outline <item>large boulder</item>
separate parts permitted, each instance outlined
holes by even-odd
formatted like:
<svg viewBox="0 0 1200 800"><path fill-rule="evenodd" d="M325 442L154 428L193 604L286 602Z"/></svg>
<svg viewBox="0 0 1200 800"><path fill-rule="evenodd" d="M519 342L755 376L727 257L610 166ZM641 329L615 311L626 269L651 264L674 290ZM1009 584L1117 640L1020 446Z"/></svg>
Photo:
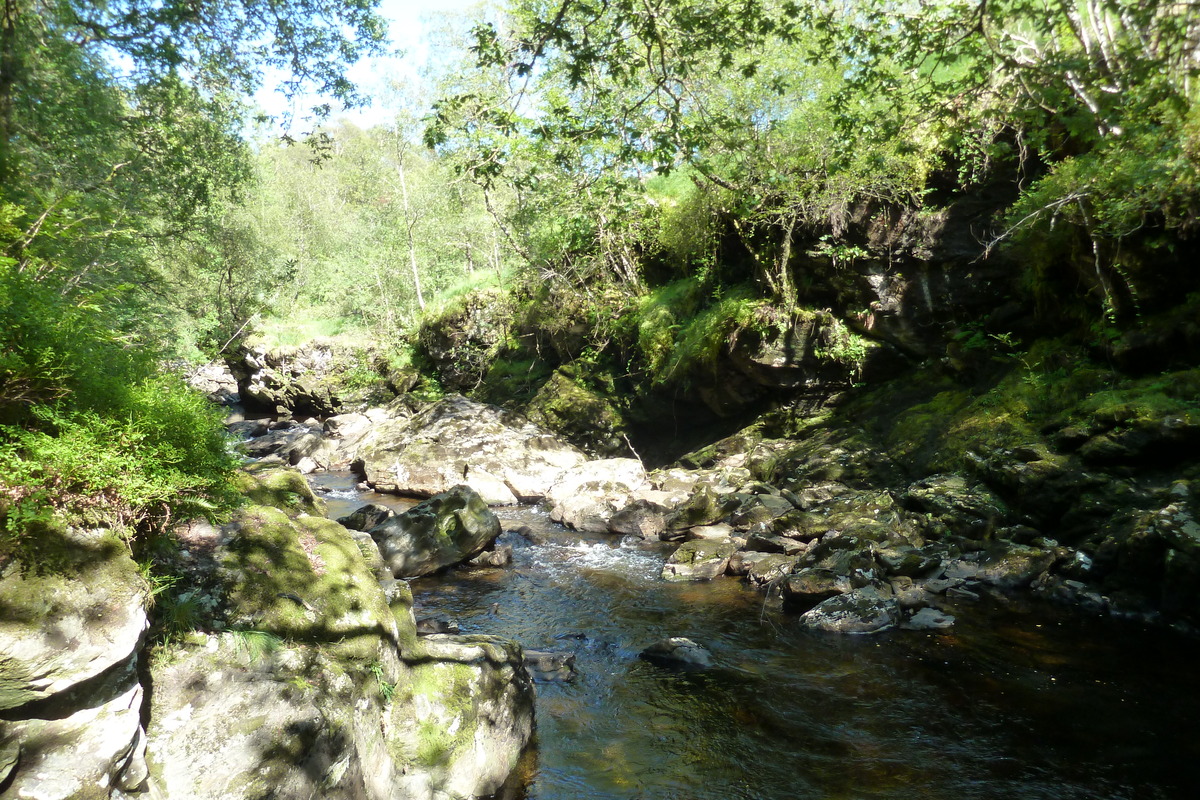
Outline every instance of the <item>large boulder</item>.
<svg viewBox="0 0 1200 800"><path fill-rule="evenodd" d="M616 458L587 462L576 468L563 473L547 493L546 500L551 507L551 519L573 529L591 532L606 532L609 528L609 522L615 514L627 505L634 493L647 484L647 477L640 460L625 458Z"/></svg>
<svg viewBox="0 0 1200 800"><path fill-rule="evenodd" d="M5 722L0 723L0 759L9 763L0 782L4 796L58 799L109 797L113 791L135 791L145 784L144 741L140 718L142 688L136 678L137 659L148 625L146 610L147 588L124 543L113 532L42 526L34 534L38 542L23 559L8 561L0 575L0 707Z"/></svg>
<svg viewBox="0 0 1200 800"><path fill-rule="evenodd" d="M501 532L500 522L474 490L467 486L460 485L426 500L403 513L387 518L369 531L388 567L396 577L414 577L429 574L472 559L492 544Z"/></svg>
<svg viewBox="0 0 1200 800"><path fill-rule="evenodd" d="M0 751L8 744L18 755L10 781L1 783L3 797L51 800L99 800L123 791L133 793L145 788L148 772L145 758L146 742L140 719L143 690L132 670L109 681L103 692L90 691L81 706L62 716L57 712L4 724L0 733Z"/></svg>
<svg viewBox="0 0 1200 800"><path fill-rule="evenodd" d="M58 696L110 670L134 664L148 625L145 607L146 585L123 543L111 532L50 529L40 532L43 563L26 565L11 560L0 575L0 706L0 712Z"/></svg>
<svg viewBox="0 0 1200 800"><path fill-rule="evenodd" d="M336 523L293 510L285 502L242 510L213 559L219 566L214 575L230 631L184 635L168 655L153 662L148 758L151 790L166 800L207 800L267 796L280 800L413 798L417 800L484 797L495 792L511 771L532 733L532 688L517 645L498 640L417 639L411 593L404 581L376 579L373 548ZM254 482L271 483L273 476L259 474Z"/></svg>
<svg viewBox="0 0 1200 800"><path fill-rule="evenodd" d="M371 441L360 446L356 468L377 491L421 497L429 497L461 484L469 485L491 506L539 500L545 496L563 473L584 463L586 456L578 450L515 414L459 396L449 396L410 418L381 424L371 435Z"/></svg>
<svg viewBox="0 0 1200 800"><path fill-rule="evenodd" d="M535 689L519 645L491 636L457 636L437 634L421 638L426 657L413 663L410 702L394 710L391 722L397 733L398 748L415 767L415 775L408 780L410 793L396 796L421 797L432 792L436 797L469 798L494 796L514 770L533 733Z"/></svg>

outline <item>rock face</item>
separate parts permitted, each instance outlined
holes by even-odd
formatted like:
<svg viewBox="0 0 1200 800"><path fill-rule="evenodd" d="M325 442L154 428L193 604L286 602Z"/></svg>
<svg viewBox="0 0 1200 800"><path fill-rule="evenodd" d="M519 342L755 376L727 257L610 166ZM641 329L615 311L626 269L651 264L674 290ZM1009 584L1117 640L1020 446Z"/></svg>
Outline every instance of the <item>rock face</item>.
<svg viewBox="0 0 1200 800"><path fill-rule="evenodd" d="M4 787L4 796L49 798L107 798L113 790L136 791L146 783L145 742L140 719L142 688L136 677L136 661L148 623L145 611L146 587L124 544L107 531L47 530L41 536L57 539L45 562L29 569L10 561L0 580L0 708L8 721L0 724L0 752L14 755Z"/></svg>
<svg viewBox="0 0 1200 800"><path fill-rule="evenodd" d="M149 660L150 682L140 684L137 658L146 624L144 583L121 541L103 533L69 534L61 559L24 573L10 562L0 580L0 602L5 610L0 636L0 692L5 720L0 726L0 795L58 800L147 796L165 800L225 800L267 796L280 800L413 798L417 800L488 797L497 791L511 772L533 732L533 688L518 645L490 637L417 637L408 583L375 575L383 563L371 538L314 515L315 502L297 473L260 470L242 478L252 502L226 527L188 526L190 541L206 550L202 560L188 554L190 596L201 595L203 611L164 651Z"/></svg>
<svg viewBox="0 0 1200 800"><path fill-rule="evenodd" d="M45 536L58 538L59 563L24 570L11 563L0 578L0 606L5 610L0 620L0 710L12 709L37 701L45 701L113 669L134 664L149 622L144 607L146 588L125 546L109 531L47 531Z"/></svg>
<svg viewBox="0 0 1200 800"><path fill-rule="evenodd" d="M239 351L228 361L228 367L236 381L241 401L248 409L270 413L283 417L323 416L336 413L340 407L340 402L323 379L334 356L328 349L314 348L305 351L278 349L251 348Z"/></svg>
<svg viewBox="0 0 1200 800"><path fill-rule="evenodd" d="M534 688L518 645L492 636L452 636L437 634L422 638L427 659L413 665L411 715L402 723L405 741L415 745L414 762L424 770L425 775L409 782L415 789L429 787L440 797L481 797L494 795L512 772L534 729Z"/></svg>
<svg viewBox="0 0 1200 800"><path fill-rule="evenodd" d="M403 513L387 518L369 530L387 566L396 577L414 577L428 574L472 559L492 544L501 532L500 522L475 491L467 486L457 486L423 502Z"/></svg>
<svg viewBox="0 0 1200 800"><path fill-rule="evenodd" d="M371 442L360 447L356 469L378 491L428 498L462 483L469 486L491 506L538 500L545 496L563 473L585 462L585 454L515 414L456 395L444 398L410 419L383 424L374 431Z"/></svg>

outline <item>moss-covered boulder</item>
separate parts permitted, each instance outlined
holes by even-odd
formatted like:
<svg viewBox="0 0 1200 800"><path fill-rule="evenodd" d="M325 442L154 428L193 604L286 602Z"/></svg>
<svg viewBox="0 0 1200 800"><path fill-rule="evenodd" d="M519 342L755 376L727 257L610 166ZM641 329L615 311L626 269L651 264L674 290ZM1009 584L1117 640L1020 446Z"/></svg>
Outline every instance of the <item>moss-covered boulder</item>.
<svg viewBox="0 0 1200 800"><path fill-rule="evenodd" d="M147 588L125 544L109 531L47 528L37 531L39 561L32 564L9 560L0 577L0 711L18 708L30 703L47 701L109 671L134 662L148 626L146 610Z"/></svg>
<svg viewBox="0 0 1200 800"><path fill-rule="evenodd" d="M348 659L363 663L376 659L383 642L402 643L416 632L400 631L366 557L349 531L331 520L310 516L289 517L280 509L254 505L240 514L237 531L226 547L221 560L230 626L263 631L288 641L321 642Z"/></svg>
<svg viewBox="0 0 1200 800"><path fill-rule="evenodd" d="M491 636L456 636L437 634L422 638L425 656L412 664L411 682L399 689L389 720L392 746L398 761L411 764L410 796L420 797L431 791L437 797L470 798L494 795L513 771L533 735L535 691L519 645Z"/></svg>
<svg viewBox="0 0 1200 800"><path fill-rule="evenodd" d="M0 780L0 792L3 796L73 799L108 798L114 790L137 790L145 782L144 745L140 721L141 687L136 678L137 659L147 630L147 587L124 542L110 531L73 529L41 524L26 533L37 538L20 559L7 562L0 573L0 710L5 721L0 724L0 752L11 755L6 777Z"/></svg>
<svg viewBox="0 0 1200 800"><path fill-rule="evenodd" d="M737 550L736 543L726 540L695 539L684 543L669 557L662 570L662 578L671 581L689 581L710 580L724 574L732 556Z"/></svg>
<svg viewBox="0 0 1200 800"><path fill-rule="evenodd" d="M428 574L465 562L478 555L493 543L501 531L500 522L476 492L466 486L456 486L417 505L403 513L388 518L369 530L388 569L397 577L415 577Z"/></svg>
<svg viewBox="0 0 1200 800"><path fill-rule="evenodd" d="M267 797L289 800L407 797L422 800L490 796L508 776L532 733L532 689L517 645L498 640L428 643L417 639L408 584L375 574L382 561L372 542L334 522L296 510L287 476L255 475L252 489L283 506L255 505L241 511L213 559L218 565L215 577L231 631L184 635L153 662L148 754L151 786L167 800Z"/></svg>
<svg viewBox="0 0 1200 800"><path fill-rule="evenodd" d="M589 452L602 457L624 455L628 453L628 447L623 438L626 426L624 419L609 397L596 391L577 379L575 370L570 367L561 367L552 374L525 408L529 420L556 433Z"/></svg>

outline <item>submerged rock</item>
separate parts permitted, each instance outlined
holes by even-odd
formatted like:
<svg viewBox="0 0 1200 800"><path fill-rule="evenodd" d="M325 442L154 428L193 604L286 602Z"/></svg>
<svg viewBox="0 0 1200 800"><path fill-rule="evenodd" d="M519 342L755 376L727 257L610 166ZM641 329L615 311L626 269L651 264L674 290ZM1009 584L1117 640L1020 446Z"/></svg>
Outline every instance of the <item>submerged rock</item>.
<svg viewBox="0 0 1200 800"><path fill-rule="evenodd" d="M501 532L500 522L476 493L467 486L457 486L415 506L404 513L390 517L369 531L388 567L396 577L412 577L429 574L474 558L492 544Z"/></svg>
<svg viewBox="0 0 1200 800"><path fill-rule="evenodd" d="M901 624L901 627L908 630L921 631L945 629L954 626L955 616L930 607L926 607L919 610Z"/></svg>
<svg viewBox="0 0 1200 800"><path fill-rule="evenodd" d="M640 658L662 666L680 669L705 669L712 666L712 656L708 650L691 639L683 637L672 637L652 644L639 654Z"/></svg>
<svg viewBox="0 0 1200 800"><path fill-rule="evenodd" d="M573 680L577 674L575 667L576 657L574 653L564 653L529 650L524 650L524 663L533 679L538 682L561 682Z"/></svg>

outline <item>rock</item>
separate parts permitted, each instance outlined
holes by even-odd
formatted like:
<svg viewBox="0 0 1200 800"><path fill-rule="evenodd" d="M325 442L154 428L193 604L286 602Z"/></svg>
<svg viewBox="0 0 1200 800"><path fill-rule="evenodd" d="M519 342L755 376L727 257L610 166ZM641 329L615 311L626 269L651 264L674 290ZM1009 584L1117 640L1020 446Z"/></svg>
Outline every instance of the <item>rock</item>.
<svg viewBox="0 0 1200 800"><path fill-rule="evenodd" d="M1009 513L1007 505L983 485L971 485L963 477L956 475L934 475L911 485L900 500L908 508L930 514L944 522L952 532L965 536L977 537L1004 525Z"/></svg>
<svg viewBox="0 0 1200 800"><path fill-rule="evenodd" d="M189 386L207 395L209 399L219 403L228 404L237 400L238 387L236 379L226 364L219 362L211 362L196 367L185 375L185 379Z"/></svg>
<svg viewBox="0 0 1200 800"><path fill-rule="evenodd" d="M907 545L894 546L877 550L877 558L888 574L908 577L912 578L931 574L941 566L940 548L930 547L920 549Z"/></svg>
<svg viewBox="0 0 1200 800"><path fill-rule="evenodd" d="M624 423L619 412L610 399L576 379L575 368L569 365L557 369L541 387L525 408L531 421L557 433L590 452L605 456L628 453L628 447L623 439Z"/></svg>
<svg viewBox="0 0 1200 800"><path fill-rule="evenodd" d="M378 422L392 419L395 415L379 409L385 416L384 420L374 420L367 414L349 413L328 417L323 424L323 430L329 446L328 457L333 466L348 465L358 458L358 448L371 437L374 427Z"/></svg>
<svg viewBox="0 0 1200 800"><path fill-rule="evenodd" d="M803 567L814 567L829 570L838 575L853 578L858 585L873 580L877 569L877 563L874 556L874 544L855 535L831 533L809 547L802 555L799 564Z"/></svg>
<svg viewBox="0 0 1200 800"><path fill-rule="evenodd" d="M348 515L338 518L337 522L348 529L360 531L368 531L393 516L394 512L390 509L381 505L368 503L361 506Z"/></svg>
<svg viewBox="0 0 1200 800"><path fill-rule="evenodd" d="M576 656L572 653L560 653L530 650L526 649L524 653L524 664L535 682L564 682L573 680L576 676L575 664Z"/></svg>
<svg viewBox="0 0 1200 800"><path fill-rule="evenodd" d="M315 430L303 425L289 423L285 426L271 430L264 434L241 443L239 448L250 458L262 458L274 454L279 454L287 460L288 449L294 444L308 437L314 437L319 433L319 429Z"/></svg>
<svg viewBox="0 0 1200 800"><path fill-rule="evenodd" d="M805 552L808 548L807 544L793 539L761 532L753 532L746 539L746 550L770 553L784 554L791 556Z"/></svg>
<svg viewBox="0 0 1200 800"><path fill-rule="evenodd" d="M512 565L513 553L512 545L501 545L482 552L467 562L468 566L479 568L494 568Z"/></svg>
<svg viewBox="0 0 1200 800"><path fill-rule="evenodd" d="M730 539L734 533L734 529L731 525L724 523L719 523L712 525L698 526L688 529L686 533L687 537L693 539L726 540Z"/></svg>
<svg viewBox="0 0 1200 800"><path fill-rule="evenodd" d="M401 797L427 800L492 795L510 773L532 733L532 687L516 645L487 637L417 637L407 583L396 580L377 581L350 532L330 521L308 516L288 516L277 508L254 506L239 513L236 534L218 555L218 572L230 622L243 630L187 639L177 644L171 658L154 662L149 737L152 796L206 800L267 796L289 800Z"/></svg>
<svg viewBox="0 0 1200 800"><path fill-rule="evenodd" d="M112 790L136 792L145 786L148 774L145 758L146 740L140 722L142 688L131 669L117 681L118 686L99 697L92 695L84 706L64 716L55 715L5 723L3 737L19 744L19 753L8 780L3 786L5 797L51 800L74 800L78 798L108 798Z"/></svg>
<svg viewBox="0 0 1200 800"><path fill-rule="evenodd" d="M252 439L264 436L268 433L268 423L264 420L237 420L226 424L226 429L231 436L238 439Z"/></svg>
<svg viewBox="0 0 1200 800"><path fill-rule="evenodd" d="M899 615L895 600L873 586L865 586L844 594L826 599L800 617L801 623L810 628L828 632L848 634L867 634L881 631L894 625Z"/></svg>
<svg viewBox="0 0 1200 800"><path fill-rule="evenodd" d="M677 507L667 520L666 529L670 531L682 531L699 526L711 525L722 520L735 510L740 504L736 497L718 495L708 484L701 484L684 503Z"/></svg>
<svg viewBox="0 0 1200 800"><path fill-rule="evenodd" d="M616 534L636 536L648 540L657 540L666 526L667 509L656 503L643 499L635 499L623 508L615 512L608 521L608 530Z"/></svg>
<svg viewBox="0 0 1200 800"><path fill-rule="evenodd" d="M385 562L396 577L414 577L428 574L470 560L492 544L502 531L499 521L474 491L467 486L457 486L415 506L404 513L391 517L368 531L377 544Z"/></svg>
<svg viewBox="0 0 1200 800"><path fill-rule="evenodd" d="M127 668L135 662L149 623L145 612L146 586L124 543L108 530L48 529L38 531L40 548L48 560L42 569L25 569L10 563L0 579L0 711L15 709L30 703L47 701L109 671Z"/></svg>
<svg viewBox="0 0 1200 800"><path fill-rule="evenodd" d="M945 629L953 626L955 620L954 616L932 608L927 607L920 609L899 626L907 630L921 631Z"/></svg>
<svg viewBox="0 0 1200 800"><path fill-rule="evenodd" d="M227 362L231 375L236 379L239 396L248 409L298 417L331 415L339 411L340 401L333 393L327 380L334 355L329 348L315 345L304 350L251 348L238 351Z"/></svg>
<svg viewBox="0 0 1200 800"><path fill-rule="evenodd" d="M737 549L737 545L728 541L716 541L700 539L685 542L669 557L662 570L662 578L671 581L708 580L718 577L724 573L731 557Z"/></svg>
<svg viewBox="0 0 1200 800"><path fill-rule="evenodd" d="M852 588L849 578L827 569L812 567L799 570L788 576L780 586L785 604L809 608L829 598L850 592Z"/></svg>
<svg viewBox="0 0 1200 800"><path fill-rule="evenodd" d="M428 498L461 483L469 486L491 506L540 500L564 473L584 463L583 453L513 413L458 396L447 396L410 419L384 423L374 432L371 442L361 446L355 467L376 490Z"/></svg>
<svg viewBox="0 0 1200 800"><path fill-rule="evenodd" d="M683 637L672 637L652 644L640 653L639 657L657 665L679 669L692 670L705 669L712 666L712 657L707 649L690 639Z"/></svg>
<svg viewBox="0 0 1200 800"><path fill-rule="evenodd" d="M441 793L440 797L485 797L495 794L510 775L533 734L535 690L519 645L495 637L431 635L422 639L427 658L413 667L412 716L403 724L415 746L414 762L429 773L429 780L421 782ZM402 792L387 796L406 797Z"/></svg>
<svg viewBox="0 0 1200 800"><path fill-rule="evenodd" d="M748 530L757 525L767 523L795 509L792 503L783 497L767 494L756 495L744 502L730 517L730 524L740 530Z"/></svg>
<svg viewBox="0 0 1200 800"><path fill-rule="evenodd" d="M1050 567L1058 557L1054 551L997 540L981 553L972 553L958 559L946 561L944 565L945 578L979 581L1006 590L1025 588L1040 574Z"/></svg>
<svg viewBox="0 0 1200 800"><path fill-rule="evenodd" d="M455 620L449 619L427 617L416 620L416 630L418 635L425 636L433 634L458 634L460 631L459 623Z"/></svg>
<svg viewBox="0 0 1200 800"><path fill-rule="evenodd" d="M740 554L747 579L752 584L761 586L774 581L780 581L792 571L798 559L793 556L778 554L745 552Z"/></svg>
<svg viewBox="0 0 1200 800"><path fill-rule="evenodd" d="M546 500L551 507L551 518L555 521L577 530L592 532L606 532L612 516L628 503L631 495L646 484L646 474L639 460L624 458L589 461L561 475L547 493Z"/></svg>

